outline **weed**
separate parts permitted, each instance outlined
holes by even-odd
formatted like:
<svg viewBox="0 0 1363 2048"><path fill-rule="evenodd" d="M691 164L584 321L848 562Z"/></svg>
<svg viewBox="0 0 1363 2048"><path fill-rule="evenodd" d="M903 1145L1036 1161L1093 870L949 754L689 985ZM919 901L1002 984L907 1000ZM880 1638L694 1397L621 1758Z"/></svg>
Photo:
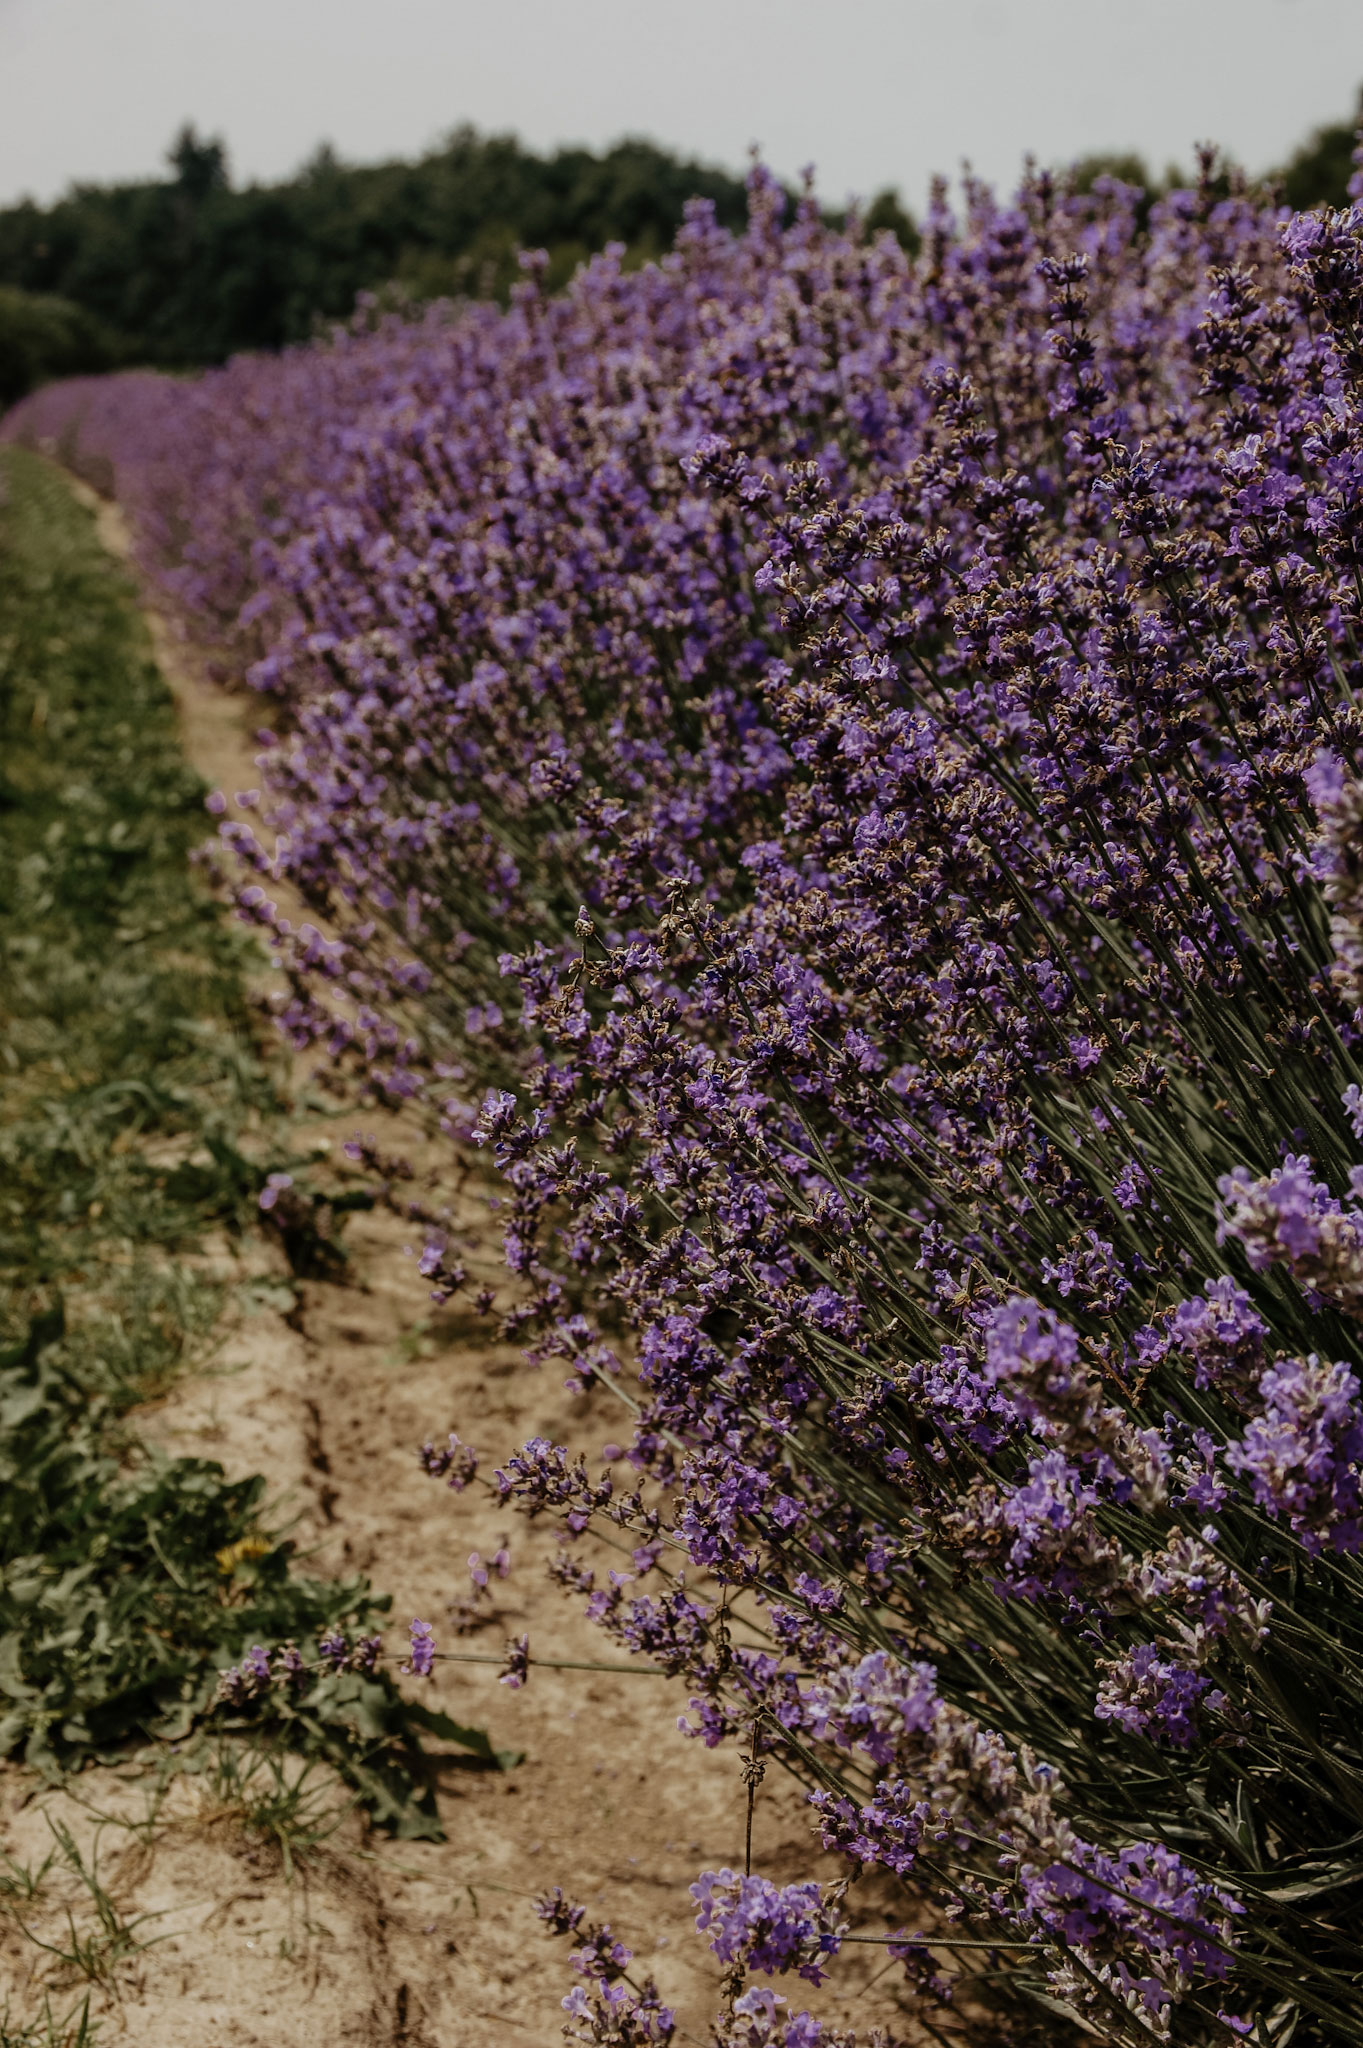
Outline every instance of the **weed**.
<svg viewBox="0 0 1363 2048"><path fill-rule="evenodd" d="M5 1852L0 1853L0 1911L14 1904L29 1904L38 1896L56 1853L54 1849L35 1872L30 1866L19 1864Z"/></svg>
<svg viewBox="0 0 1363 2048"><path fill-rule="evenodd" d="M288 1542L259 1526L265 1483L260 1477L231 1481L210 1461L136 1453L122 1466L101 1443L99 1411L61 1357L59 1316L35 1322L25 1343L0 1356L0 1553L6 1568L0 1587L0 1652L16 1679L0 1712L0 1750L22 1749L26 1762L51 1774L85 1756L104 1755L129 1738L183 1737L212 1704L219 1669L231 1663L251 1641L302 1637L374 1606L360 1582L319 1582L295 1574Z"/></svg>
<svg viewBox="0 0 1363 2048"><path fill-rule="evenodd" d="M65 1910L67 1933L66 1942L44 1940L20 1919L20 1924L28 1941L92 1985L108 1991L114 1986L119 1969L157 1938L143 1939L137 1930L160 1914L148 1912L126 1920L98 1874L98 1829L87 1860L67 1826L48 1815L62 1869L70 1874L89 1898L94 1914L93 1924L78 1925L69 1905Z"/></svg>
<svg viewBox="0 0 1363 2048"><path fill-rule="evenodd" d="M53 2015L49 1996L44 1996L42 2012L27 2020L15 2020L8 2000L0 2016L0 2048L94 2048L97 2028L89 2013L89 1994L60 2018Z"/></svg>
<svg viewBox="0 0 1363 2048"><path fill-rule="evenodd" d="M274 1750L218 1742L206 1752L203 1764L204 1822L227 1820L237 1826L248 1840L265 1845L277 1853L287 1882L292 1882L296 1868L312 1860L355 1809L355 1797L338 1796L337 1778L312 1760L303 1760Z"/></svg>

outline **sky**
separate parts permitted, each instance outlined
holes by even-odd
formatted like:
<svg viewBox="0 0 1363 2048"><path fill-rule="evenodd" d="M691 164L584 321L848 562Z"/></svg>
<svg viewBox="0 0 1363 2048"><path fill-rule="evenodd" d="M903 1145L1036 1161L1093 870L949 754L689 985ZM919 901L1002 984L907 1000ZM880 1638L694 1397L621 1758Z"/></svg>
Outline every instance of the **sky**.
<svg viewBox="0 0 1363 2048"><path fill-rule="evenodd" d="M535 149L643 134L691 156L740 169L754 144L784 177L814 162L822 195L832 204L894 185L920 210L933 171L955 172L965 158L987 179L1010 182L1028 151L1053 164L1096 150L1137 149L1155 169L1190 163L1196 140L1217 140L1253 171L1279 163L1313 126L1351 115L1363 76L1363 0L226 0L0 0L0 201L55 198L69 183L157 176L170 137L186 119L226 140L237 181L285 177L325 141L356 162L417 154L458 123L517 133Z"/></svg>

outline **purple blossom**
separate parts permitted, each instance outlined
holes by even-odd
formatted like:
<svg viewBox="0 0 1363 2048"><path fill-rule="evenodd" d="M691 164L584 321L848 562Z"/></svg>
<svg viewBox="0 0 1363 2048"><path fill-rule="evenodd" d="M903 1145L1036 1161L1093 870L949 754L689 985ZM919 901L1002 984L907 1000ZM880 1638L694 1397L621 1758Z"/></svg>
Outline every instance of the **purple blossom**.
<svg viewBox="0 0 1363 2048"><path fill-rule="evenodd" d="M382 1638L377 1633L365 1636L357 1637L352 1648L350 1662L352 1669L365 1674L372 1674L377 1668L382 1651Z"/></svg>
<svg viewBox="0 0 1363 2048"><path fill-rule="evenodd" d="M261 1644L250 1646L239 1665L219 1670L216 1694L218 1702L239 1709L247 1706L269 1691L274 1681L270 1652Z"/></svg>
<svg viewBox="0 0 1363 2048"><path fill-rule="evenodd" d="M270 1654L264 1646L256 1644L247 1651L242 1661L241 1670L245 1677L262 1687L268 1686L272 1676Z"/></svg>
<svg viewBox="0 0 1363 2048"><path fill-rule="evenodd" d="M1111 1662L1096 1694L1095 1712L1099 1719L1116 1722L1132 1733L1147 1733L1178 1748L1189 1748L1200 1734L1196 1710L1204 1698L1211 1709L1222 1703L1222 1696L1211 1688L1211 1681L1203 1674L1164 1654L1156 1644L1141 1644Z"/></svg>
<svg viewBox="0 0 1363 2048"><path fill-rule="evenodd" d="M558 1887L536 1899L534 1910L551 1934L574 1936L580 1944L569 1958L574 1969L585 1981L574 1986L561 2002L569 2017L564 2029L566 2038L607 2048L666 2048L675 2031L675 2014L661 2002L654 1980L646 1976L641 1983L626 1980L625 1974L633 1958L631 1949L614 1938L610 1925L589 1923L584 1908L568 1899Z"/></svg>
<svg viewBox="0 0 1363 2048"><path fill-rule="evenodd" d="M1186 1354L1193 1362L1193 1384L1198 1389L1243 1383L1261 1364L1268 1327L1251 1303L1247 1294L1226 1276L1206 1283L1203 1295L1180 1302L1170 1318L1162 1347Z"/></svg>
<svg viewBox="0 0 1363 2048"><path fill-rule="evenodd" d="M537 1898L534 1905L536 1916L544 1922L549 1932L560 1935L575 1932L585 1918L585 1908L567 1898L560 1887L556 1886Z"/></svg>
<svg viewBox="0 0 1363 2048"><path fill-rule="evenodd" d="M876 1766L891 1763L904 1736L931 1728L939 1708L935 1669L924 1662L905 1667L882 1652L874 1652L854 1666L835 1671L825 1683L813 1686L799 1695L803 1723L817 1739L832 1741L845 1750L863 1751Z"/></svg>
<svg viewBox="0 0 1363 2048"><path fill-rule="evenodd" d="M1064 1858L1043 1864L1018 1853L1018 1873L1025 1901L1024 1916L1071 1948L1103 1961L1117 1952L1111 1964L1113 1978L1152 2015L1164 2015L1176 1994L1176 1979L1197 1976L1223 1980L1231 1965L1234 1942L1232 1918L1244 1909L1228 1894L1202 1878L1163 1844L1136 1843L1112 1856L1075 1836L1068 1839ZM1119 1954L1127 1940L1136 1953L1130 1962Z"/></svg>
<svg viewBox="0 0 1363 2048"><path fill-rule="evenodd" d="M422 1470L433 1477L445 1477L452 1491L460 1492L471 1483L477 1472L479 1460L477 1454L452 1431L445 1446L437 1448L429 1441L420 1447L417 1454Z"/></svg>
<svg viewBox="0 0 1363 2048"><path fill-rule="evenodd" d="M508 1641L505 1666L499 1677L499 1682L513 1689L520 1689L528 1679L530 1659L528 1634L523 1634Z"/></svg>
<svg viewBox="0 0 1363 2048"><path fill-rule="evenodd" d="M299 1689L307 1682L307 1668L299 1651L294 1643L286 1643L275 1651L271 1667L271 1678L274 1683L295 1691Z"/></svg>
<svg viewBox="0 0 1363 2048"><path fill-rule="evenodd" d="M432 1673L435 1653L433 1629L430 1624L415 1618L410 1625L410 1643L409 1660L401 1667L412 1676L429 1677Z"/></svg>
<svg viewBox="0 0 1363 2048"><path fill-rule="evenodd" d="M1326 1183L1315 1180L1310 1157L1288 1153L1281 1167L1258 1179L1241 1167L1219 1180L1221 1210L1218 1236L1240 1241L1253 1271L1262 1272L1277 1264L1285 1264L1309 1295L1350 1310L1363 1309L1363 1209L1346 1207L1332 1195Z"/></svg>
<svg viewBox="0 0 1363 2048"><path fill-rule="evenodd" d="M765 1878L723 1870L702 1873L689 1889L697 1905L697 1929L710 1936L710 1946L720 1961L779 1975L792 1969L816 1984L825 1977L824 1960L838 1953L845 1927L815 1882L780 1887Z"/></svg>
<svg viewBox="0 0 1363 2048"><path fill-rule="evenodd" d="M1227 1450L1227 1465L1248 1482L1256 1502L1274 1516L1285 1518L1308 1552L1357 1550L1363 1542L1359 1519L1360 1464L1363 1460L1363 1407L1357 1375L1344 1363L1326 1364L1314 1356L1284 1360L1264 1372L1258 1385L1264 1411L1252 1419L1242 1439Z"/></svg>
<svg viewBox="0 0 1363 2048"><path fill-rule="evenodd" d="M664 2048L674 2038L675 2018L673 2011L662 2003L650 1981L641 1992L622 1982L596 1983L589 1989L581 1984L573 1987L561 2002L568 2019L563 2029L566 2038L583 2043L603 2044L601 2048Z"/></svg>
<svg viewBox="0 0 1363 2048"><path fill-rule="evenodd" d="M732 2011L718 2021L716 2036L718 2048L856 2048L856 2035L833 2027L805 2011L790 2014L784 2010L787 2001L768 1987L750 1986L733 2001ZM888 2037L880 2036L884 2048L894 2048Z"/></svg>

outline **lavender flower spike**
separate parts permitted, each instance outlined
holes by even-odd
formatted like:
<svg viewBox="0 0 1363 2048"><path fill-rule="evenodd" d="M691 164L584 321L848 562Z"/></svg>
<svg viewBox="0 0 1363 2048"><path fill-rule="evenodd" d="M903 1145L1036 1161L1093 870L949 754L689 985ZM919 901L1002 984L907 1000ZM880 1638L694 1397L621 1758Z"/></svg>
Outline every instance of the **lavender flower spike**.
<svg viewBox="0 0 1363 2048"><path fill-rule="evenodd" d="M690 1887L697 1909L697 1931L709 1934L712 1949L720 1961L775 1974L794 1969L814 1984L823 1981L825 1960L837 1954L847 1924L837 1917L834 1902L812 1881L780 1887L763 1877L724 1870L702 1873Z"/></svg>
<svg viewBox="0 0 1363 2048"><path fill-rule="evenodd" d="M403 1671L413 1676L428 1677L432 1674L435 1651L434 1631L431 1625L419 1619L414 1619L410 1625L410 1646L409 1659L402 1667Z"/></svg>
<svg viewBox="0 0 1363 2048"><path fill-rule="evenodd" d="M505 1666L498 1681L512 1689L519 1689L524 1685L528 1677L530 1661L528 1633L508 1641Z"/></svg>

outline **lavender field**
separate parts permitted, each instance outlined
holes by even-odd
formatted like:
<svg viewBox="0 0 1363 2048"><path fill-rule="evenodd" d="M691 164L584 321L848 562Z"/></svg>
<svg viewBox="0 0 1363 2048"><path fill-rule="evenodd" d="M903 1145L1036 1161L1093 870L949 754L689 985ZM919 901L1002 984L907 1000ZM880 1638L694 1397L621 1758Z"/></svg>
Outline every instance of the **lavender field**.
<svg viewBox="0 0 1363 2048"><path fill-rule="evenodd" d="M503 1347L571 1428L506 1441L493 1413L433 1414L409 1486L473 1492L554 1532L547 1568L596 1631L596 1658L680 1677L690 1706L651 1768L682 1797L702 1747L721 1752L748 1824L785 1775L801 1788L812 1875L772 1877L754 1854L692 1872L688 1910L713 1955L715 2048L849 2048L858 2036L809 1997L874 1946L897 2042L1335 2045L1363 2040L1363 715L1363 203L1293 215L1203 154L1198 182L1155 199L1109 175L1087 192L1037 171L1013 194L939 188L916 258L753 172L742 234L697 200L667 255L630 269L613 247L552 294L532 254L508 303L361 310L326 340L182 379L139 373L49 385L10 413L3 434L54 459L124 509L146 587L221 685L260 692L256 787L213 792L215 885L276 963L278 1031L346 1113L348 1162L405 1221L431 1301ZM624 2048L683 2040L676 2013L553 1858L538 1915L559 1936L569 2037ZM244 1643L204 1712L264 1717L305 1688L397 1669L397 1637L329 1623L311 1639ZM400 1647L406 1695L460 1650L457 1631L414 1617ZM532 1631L506 1644L509 1693L552 1682ZM379 1127L397 1112L422 1136L421 1198ZM288 1222L306 1177L280 1168L252 1197Z"/></svg>

